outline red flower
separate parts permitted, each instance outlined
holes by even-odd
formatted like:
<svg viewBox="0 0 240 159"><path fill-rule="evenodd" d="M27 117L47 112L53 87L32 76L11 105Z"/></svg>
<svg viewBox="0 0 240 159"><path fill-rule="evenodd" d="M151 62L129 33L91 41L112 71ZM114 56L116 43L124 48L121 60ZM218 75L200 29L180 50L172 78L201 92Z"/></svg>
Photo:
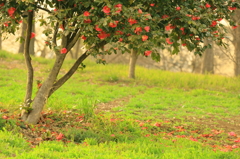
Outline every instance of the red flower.
<svg viewBox="0 0 240 159"><path fill-rule="evenodd" d="M141 13L139 14L143 13L141 9L138 9L138 13Z"/></svg>
<svg viewBox="0 0 240 159"><path fill-rule="evenodd" d="M181 7L177 6L179 7L176 7L176 11L177 9L178 11L181 10Z"/></svg>
<svg viewBox="0 0 240 159"><path fill-rule="evenodd" d="M153 52L149 50L145 51L144 54L146 56L148 56Z"/></svg>
<svg viewBox="0 0 240 159"><path fill-rule="evenodd" d="M170 41L170 38L166 38L166 42L169 44L173 44L174 43Z"/></svg>
<svg viewBox="0 0 240 159"><path fill-rule="evenodd" d="M139 35L139 33L143 32L142 31L142 28L140 27L136 27L136 28L134 32Z"/></svg>
<svg viewBox="0 0 240 159"><path fill-rule="evenodd" d="M135 24L136 22L137 24L137 20L130 18L129 17L128 21L130 24L131 25Z"/></svg>
<svg viewBox="0 0 240 159"><path fill-rule="evenodd" d="M113 21L115 22L110 22L109 25L109 27L115 28L115 26L116 28L119 21Z"/></svg>
<svg viewBox="0 0 240 159"><path fill-rule="evenodd" d="M231 136L237 136L235 132L229 132L228 135Z"/></svg>
<svg viewBox="0 0 240 159"><path fill-rule="evenodd" d="M236 25L231 27L233 28L231 29L235 29L239 26Z"/></svg>
<svg viewBox="0 0 240 159"><path fill-rule="evenodd" d="M163 14L162 19L165 19L169 17L168 15L164 15Z"/></svg>
<svg viewBox="0 0 240 159"><path fill-rule="evenodd" d="M231 10L236 10L236 7L230 7L229 5L228 9Z"/></svg>
<svg viewBox="0 0 240 159"><path fill-rule="evenodd" d="M87 11L86 11L82 14L87 17L88 16L90 16L90 13Z"/></svg>
<svg viewBox="0 0 240 159"><path fill-rule="evenodd" d="M59 140L63 139L64 135L61 133L55 138L58 140Z"/></svg>
<svg viewBox="0 0 240 159"><path fill-rule="evenodd" d="M146 41L148 38L148 36L146 35L142 35L142 41Z"/></svg>
<svg viewBox="0 0 240 159"><path fill-rule="evenodd" d="M107 14L111 12L111 10L108 6L104 6L102 10L103 12Z"/></svg>
<svg viewBox="0 0 240 159"><path fill-rule="evenodd" d="M68 53L67 52L68 50L66 48L62 48L60 52L62 54Z"/></svg>
<svg viewBox="0 0 240 159"><path fill-rule="evenodd" d="M205 6L207 7L205 8L210 8L211 6L211 5L207 3Z"/></svg>
<svg viewBox="0 0 240 159"><path fill-rule="evenodd" d="M14 17L13 16L16 10L16 8L12 7L11 6L8 10L8 13L10 17Z"/></svg>
<svg viewBox="0 0 240 159"><path fill-rule="evenodd" d="M124 40L121 38L119 38L119 42L122 42Z"/></svg>
<svg viewBox="0 0 240 159"><path fill-rule="evenodd" d="M156 5L153 3L149 5L152 6L152 7Z"/></svg>
<svg viewBox="0 0 240 159"><path fill-rule="evenodd" d="M188 44L184 43L183 42L182 46L186 46Z"/></svg>
<svg viewBox="0 0 240 159"><path fill-rule="evenodd" d="M97 38L104 39L110 36L110 34L105 33L107 32L101 31L100 34L96 35L99 37Z"/></svg>
<svg viewBox="0 0 240 159"><path fill-rule="evenodd" d="M193 16L192 15L192 20L199 20L200 18L201 17Z"/></svg>
<svg viewBox="0 0 240 159"><path fill-rule="evenodd" d="M87 39L88 38L83 35L80 37L84 40L85 40Z"/></svg>
<svg viewBox="0 0 240 159"><path fill-rule="evenodd" d="M165 25L165 30L168 31L173 28L171 26L173 25L169 24L166 26Z"/></svg>
<svg viewBox="0 0 240 159"><path fill-rule="evenodd" d="M144 28L146 32L149 32L150 28L150 26L145 26Z"/></svg>
<svg viewBox="0 0 240 159"><path fill-rule="evenodd" d="M216 21L212 21L212 24L209 26L214 27L218 24L217 23Z"/></svg>
<svg viewBox="0 0 240 159"><path fill-rule="evenodd" d="M91 19L88 19L84 20L84 23L91 23L92 22Z"/></svg>
<svg viewBox="0 0 240 159"><path fill-rule="evenodd" d="M218 20L217 18L217 21L221 21L222 19L223 18L219 18Z"/></svg>
<svg viewBox="0 0 240 159"><path fill-rule="evenodd" d="M161 124L157 122L154 124L154 126L159 127L161 126Z"/></svg>
<svg viewBox="0 0 240 159"><path fill-rule="evenodd" d="M58 27L63 30L64 30L64 26L62 24Z"/></svg>
<svg viewBox="0 0 240 159"><path fill-rule="evenodd" d="M33 32L32 31L30 39L34 38L35 37L35 33Z"/></svg>
<svg viewBox="0 0 240 159"><path fill-rule="evenodd" d="M118 30L117 32L116 30L116 35L123 35L124 33L122 31Z"/></svg>
<svg viewBox="0 0 240 159"><path fill-rule="evenodd" d="M114 7L119 9L115 12L118 13L122 11L122 4L118 4L114 6Z"/></svg>
<svg viewBox="0 0 240 159"><path fill-rule="evenodd" d="M95 27L95 30L100 32L103 31L100 27L99 29L97 24Z"/></svg>
<svg viewBox="0 0 240 159"><path fill-rule="evenodd" d="M9 117L5 115L4 116L3 114L2 119L8 119Z"/></svg>

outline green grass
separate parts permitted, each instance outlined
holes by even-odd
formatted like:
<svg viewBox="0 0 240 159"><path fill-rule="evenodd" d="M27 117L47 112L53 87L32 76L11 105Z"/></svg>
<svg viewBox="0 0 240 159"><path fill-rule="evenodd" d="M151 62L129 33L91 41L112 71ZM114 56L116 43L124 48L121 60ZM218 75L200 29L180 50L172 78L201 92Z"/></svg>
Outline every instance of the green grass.
<svg viewBox="0 0 240 159"><path fill-rule="evenodd" d="M26 70L23 55L14 55L4 51L0 51L0 117L0 158L64 158L109 159L114 158L125 159L146 159L239 159L240 142L236 142L240 136L239 126L240 98L240 78L215 75L205 75L185 73L176 73L165 71L148 69L137 66L135 80L127 78L128 66L116 64L99 65L89 60L85 61L87 67L83 70L79 69L72 78L49 99L44 111L46 116L44 123L34 126L25 125L19 120L20 106L24 98L26 85ZM47 76L54 61L47 59L33 57L33 64L35 68L35 80L44 80ZM110 101L112 108L112 112L101 112L96 115L95 111L100 103L109 104ZM71 66L72 60L67 60L60 73L60 78ZM64 134L63 141L56 141L56 136L60 133ZM229 136L230 131L236 132L238 136ZM34 145L41 143L36 148L31 148L30 143ZM33 97L37 89L35 83ZM8 120L2 119L8 116ZM36 141L40 137L42 141Z"/></svg>

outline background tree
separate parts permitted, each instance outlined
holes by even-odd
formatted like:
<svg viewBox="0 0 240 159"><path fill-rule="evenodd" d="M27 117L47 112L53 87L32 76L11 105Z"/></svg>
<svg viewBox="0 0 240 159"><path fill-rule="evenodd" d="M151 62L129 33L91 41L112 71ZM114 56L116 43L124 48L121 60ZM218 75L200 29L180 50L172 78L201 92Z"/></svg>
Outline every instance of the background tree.
<svg viewBox="0 0 240 159"><path fill-rule="evenodd" d="M216 1L210 0L201 1L191 0L186 1L180 0L167 1L145 0L131 1L133 0L124 0L120 2L117 0L106 1L98 0L74 0L70 1L60 0L26 0L22 1L16 0L5 0L0 2L1 9L0 24L2 24L2 32L14 33L19 27L19 23L23 18L27 18L27 30L25 40L24 54L28 72L27 87L24 110L22 114L22 119L28 123L36 124L40 117L41 112L48 98L70 78L86 58L91 55L97 58L101 55L110 54L119 50L124 53L133 50L145 56L151 56L154 60L159 60L160 56L155 48L157 47L163 49L168 48L174 54L178 53L181 45L186 46L188 50L193 51L197 54L201 54L208 46L200 45L206 36L221 45L223 44L222 38L224 35L224 31L219 31L216 37L212 33L224 26L217 22L224 18L230 21L232 12L238 7L238 3L226 0L220 0ZM46 44L55 52L55 62L49 74L45 79L34 98L32 100L32 90L34 74L30 53L30 42L34 37L35 33L32 32L32 24L40 21L40 25L48 27L43 32L46 36ZM76 61L65 75L59 77L59 73L67 55L79 38L82 38L87 49ZM106 50L99 50L106 44L110 44L110 48ZM44 11L48 14L47 18L43 18L40 11ZM97 62L104 63L104 59L97 59ZM33 12L37 15L33 21ZM24 14L27 9L27 16Z"/></svg>
<svg viewBox="0 0 240 159"><path fill-rule="evenodd" d="M203 57L202 68L202 72L203 74L207 73L214 74L214 56L213 45L212 47L205 50L205 54L204 52L202 59ZM205 43L207 44L211 44L212 46L212 41L211 41L207 39L205 39Z"/></svg>

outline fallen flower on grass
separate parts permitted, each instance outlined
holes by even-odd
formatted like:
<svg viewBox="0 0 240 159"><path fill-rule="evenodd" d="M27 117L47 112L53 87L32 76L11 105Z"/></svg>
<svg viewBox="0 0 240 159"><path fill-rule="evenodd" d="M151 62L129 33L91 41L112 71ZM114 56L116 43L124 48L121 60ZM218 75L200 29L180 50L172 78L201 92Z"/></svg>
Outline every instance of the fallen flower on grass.
<svg viewBox="0 0 240 159"><path fill-rule="evenodd" d="M58 140L59 140L63 139L64 135L61 133L55 138Z"/></svg>
<svg viewBox="0 0 240 159"><path fill-rule="evenodd" d="M231 136L237 136L235 132L229 132L228 135Z"/></svg>

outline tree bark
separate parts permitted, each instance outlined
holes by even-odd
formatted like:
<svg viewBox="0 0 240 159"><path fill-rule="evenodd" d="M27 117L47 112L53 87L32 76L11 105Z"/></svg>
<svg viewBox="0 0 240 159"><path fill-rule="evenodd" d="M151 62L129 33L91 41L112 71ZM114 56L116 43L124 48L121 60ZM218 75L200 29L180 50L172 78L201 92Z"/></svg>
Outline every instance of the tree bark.
<svg viewBox="0 0 240 159"><path fill-rule="evenodd" d="M22 28L21 37L23 40L25 36L26 37L26 32L28 28L26 27L28 27L27 24L28 26L27 22L23 21L22 24ZM21 41L19 48L18 53L24 53L24 51L25 41L26 39L25 40Z"/></svg>
<svg viewBox="0 0 240 159"><path fill-rule="evenodd" d="M129 68L129 72L128 77L131 78L135 78L135 68L138 56L137 51L132 49L131 52L130 57Z"/></svg>
<svg viewBox="0 0 240 159"><path fill-rule="evenodd" d="M32 99L31 101L32 95L33 81L34 71L31 62L30 52L29 47L30 49L30 44L31 38L30 40L32 30L33 16L33 12L28 12L28 18L27 23L26 36L24 44L24 52L25 60L27 68L28 73L27 74L27 86L25 98L24 103L24 108L27 108L22 111L22 119L25 120L26 120L28 113L29 110L25 110L28 109L32 101Z"/></svg>
<svg viewBox="0 0 240 159"><path fill-rule="evenodd" d="M214 72L214 57L213 48L210 48L206 49L206 50L203 55L202 71L203 74L208 73L213 74ZM206 39L205 42L207 44L212 43L211 41Z"/></svg>
<svg viewBox="0 0 240 159"><path fill-rule="evenodd" d="M233 30L233 44L235 48L234 55L235 58L234 63L234 72L235 76L239 76L240 74L240 44L239 46L240 42L240 27L238 26L237 28ZM238 9L237 9L234 16L233 17L233 18L236 22L237 25L240 21L240 10Z"/></svg>

